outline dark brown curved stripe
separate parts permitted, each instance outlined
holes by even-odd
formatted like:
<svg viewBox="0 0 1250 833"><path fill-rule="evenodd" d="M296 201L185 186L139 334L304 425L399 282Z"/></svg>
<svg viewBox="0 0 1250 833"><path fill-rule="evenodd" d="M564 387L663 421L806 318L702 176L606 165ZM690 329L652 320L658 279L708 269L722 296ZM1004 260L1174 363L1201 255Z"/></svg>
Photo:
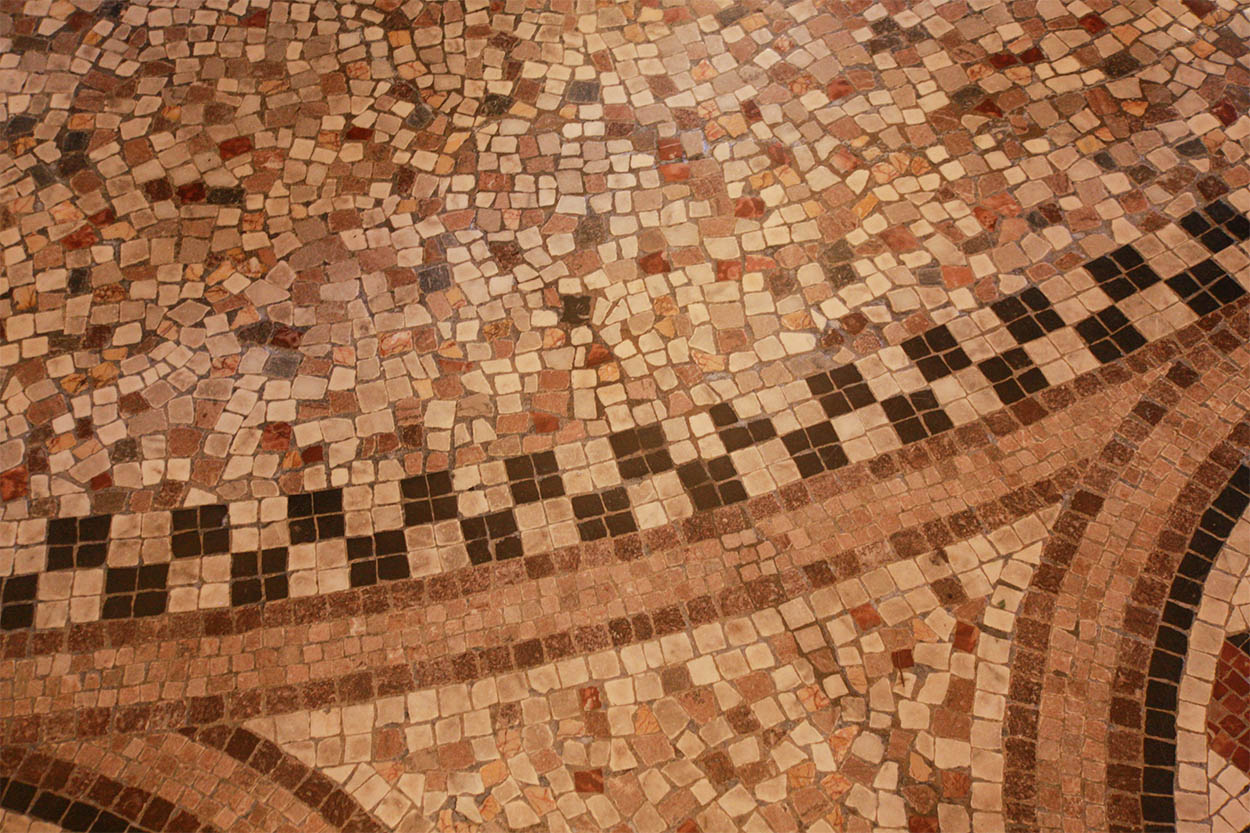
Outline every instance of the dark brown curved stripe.
<svg viewBox="0 0 1250 833"><path fill-rule="evenodd" d="M273 743L242 727L217 725L209 727L184 727L180 733L198 743L218 749L256 772L280 785L342 833L379 833L385 828L349 794L328 777L304 764Z"/></svg>
<svg viewBox="0 0 1250 833"><path fill-rule="evenodd" d="M53 824L62 829L89 831L93 833L127 833L131 831L152 832L147 828L130 822L89 802L73 800L56 792L42 789L19 779L0 778L0 810Z"/></svg>
<svg viewBox="0 0 1250 833"><path fill-rule="evenodd" d="M1141 796L1147 781L1159 780L1161 773L1147 771L1144 749L1148 711L1166 706L1170 698L1174 712L1175 690L1169 695L1167 686L1149 682L1152 654L1158 645L1161 624L1169 605L1170 588L1176 580L1183 561L1205 514L1237 471L1239 462L1250 450L1250 421L1243 420L1211 451L1180 492L1166 515L1166 526L1157 537L1153 551L1133 585L1126 610L1113 683L1107 755L1107 810L1109 822L1117 829L1140 829L1143 823ZM1168 779L1167 794L1171 794L1173 780ZM1171 615L1184 617L1184 613L1177 609Z"/></svg>
<svg viewBox="0 0 1250 833"><path fill-rule="evenodd" d="M1056 598L1089 524L1098 516L1110 487L1133 460L1138 449L1180 397L1180 392L1201 378L1198 372L1179 360L1150 389L1117 428L1053 525L1052 535L1044 544L1040 562L1022 604L1016 626L1017 640L1012 654L1008 698L1003 734L1004 768L1003 791L1004 809L1009 831L1037 830L1037 736L1040 706ZM1236 314L1225 310L1205 317L1186 330L1187 358L1204 367L1210 363L1209 346L1226 355L1250 340L1250 323L1238 304Z"/></svg>
<svg viewBox="0 0 1250 833"><path fill-rule="evenodd" d="M1195 382L1198 375L1179 363L1144 395L1129 415L1117 427L1094 466L1079 485L1055 521L1017 619L1015 649L1012 656L1007 709L1003 733L1004 764L1003 795L1005 813L1011 830L1035 830L1038 793L1036 765L1037 729L1056 598L1089 524L1098 517L1110 488L1133 459L1142 442L1146 440L1179 397L1177 381Z"/></svg>
<svg viewBox="0 0 1250 833"><path fill-rule="evenodd" d="M193 831L215 831L189 812L156 795L134 786L129 786L70 762L31 750L7 746L0 750L0 808L58 824L68 830L118 831L134 828L151 833L189 833Z"/></svg>
<svg viewBox="0 0 1250 833"><path fill-rule="evenodd" d="M1166 363L1204 341L1225 352L1244 342L1250 325L1220 327L1221 322L1242 319L1250 298L1242 298L1205 318L1124 357L999 411L975 422L867 460L785 486L776 493L760 496L740 505L698 513L682 521L646 531L506 561L462 568L425 579L405 579L317 596L241 606L232 610L198 611L145 618L91 622L53 631L14 631L0 638L0 657L16 659L62 652L79 653L163 640L227 636L264 628L304 624L332 617L410 609L541 578L571 574L588 565L630 561L744 530L770 517L840 495L875 482L887 480L993 444L997 437L1005 436L1091 396Z"/></svg>
<svg viewBox="0 0 1250 833"><path fill-rule="evenodd" d="M1205 591L1205 582L1229 535L1250 501L1250 469L1242 464L1232 476L1228 484L1202 518L1172 584L1154 645L1149 673L1142 744L1144 764L1139 804L1145 829L1154 833L1164 833L1176 828L1175 802L1177 731L1177 696L1183 675L1190 630ZM1227 516L1217 508L1222 503L1230 504Z"/></svg>

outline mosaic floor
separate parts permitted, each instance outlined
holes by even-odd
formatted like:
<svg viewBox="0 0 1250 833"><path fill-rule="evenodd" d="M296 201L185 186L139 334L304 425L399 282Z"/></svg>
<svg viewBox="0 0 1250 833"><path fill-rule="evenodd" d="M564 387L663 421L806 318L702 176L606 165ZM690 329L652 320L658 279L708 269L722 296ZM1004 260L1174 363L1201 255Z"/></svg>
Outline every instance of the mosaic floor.
<svg viewBox="0 0 1250 833"><path fill-rule="evenodd" d="M7 831L854 831L1243 831L1250 822L1250 4L1244 0L535 0L0 0L0 829Z"/></svg>

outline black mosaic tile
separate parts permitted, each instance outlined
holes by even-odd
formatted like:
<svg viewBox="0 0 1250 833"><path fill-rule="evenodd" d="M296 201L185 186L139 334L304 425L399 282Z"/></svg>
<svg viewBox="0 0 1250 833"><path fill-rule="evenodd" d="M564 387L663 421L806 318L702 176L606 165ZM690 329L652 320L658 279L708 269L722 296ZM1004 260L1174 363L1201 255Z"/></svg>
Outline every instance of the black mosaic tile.
<svg viewBox="0 0 1250 833"><path fill-rule="evenodd" d="M68 178L81 171L88 169L91 164L85 154L81 153L64 154L56 164L56 168L59 175L63 178Z"/></svg>
<svg viewBox="0 0 1250 833"><path fill-rule="evenodd" d="M1175 713L1157 709L1147 709L1145 731L1148 736L1160 738L1174 738L1176 734L1176 718Z"/></svg>
<svg viewBox="0 0 1250 833"><path fill-rule="evenodd" d="M1169 681L1156 680L1148 681L1145 704L1152 707L1175 710L1178 703L1178 687Z"/></svg>
<svg viewBox="0 0 1250 833"><path fill-rule="evenodd" d="M810 376L806 379L809 389L821 404L827 416L831 418L843 415L872 404L877 401L871 390L855 365L846 365L835 369Z"/></svg>
<svg viewBox="0 0 1250 833"><path fill-rule="evenodd" d="M1201 242L1210 252L1217 253L1240 241L1250 240L1250 221L1222 200L1217 200L1204 208L1194 210L1180 220L1179 225Z"/></svg>
<svg viewBox="0 0 1250 833"><path fill-rule="evenodd" d="M368 586L384 581L408 578L410 574L405 535L399 530L375 532L371 535L349 537L346 542L350 584L354 587Z"/></svg>
<svg viewBox="0 0 1250 833"><path fill-rule="evenodd" d="M971 366L971 361L945 325L938 325L915 337L905 340L901 345L904 351L916 364L926 380L931 382Z"/></svg>
<svg viewBox="0 0 1250 833"><path fill-rule="evenodd" d="M1024 344L1062 328L1065 324L1043 292L1035 287L1031 287L993 303L991 307L1002 322L1006 325L1009 332L1019 344Z"/></svg>
<svg viewBox="0 0 1250 833"><path fill-rule="evenodd" d="M1096 259L1086 264L1086 268L1106 294L1114 301L1119 301L1145 289L1160 281L1160 277L1155 273L1136 249L1131 246L1126 245L1105 256Z"/></svg>
<svg viewBox="0 0 1250 833"><path fill-rule="evenodd" d="M345 522L343 513L342 490L336 488L288 496L288 511L290 538L292 544L308 543L344 537L345 533Z"/></svg>
<svg viewBox="0 0 1250 833"><path fill-rule="evenodd" d="M476 564L486 563L492 560L489 538L485 521L483 517L463 518L460 524L470 562Z"/></svg>
<svg viewBox="0 0 1250 833"><path fill-rule="evenodd" d="M90 829L90 833L113 833L124 830L128 833L142 829L130 826L120 817L108 811L101 811L97 821Z"/></svg>
<svg viewBox="0 0 1250 833"><path fill-rule="evenodd" d="M729 403L720 403L709 409L708 414L714 425L719 429L733 424L738 421L737 413Z"/></svg>
<svg viewBox="0 0 1250 833"><path fill-rule="evenodd" d="M747 499L747 495L732 461L727 454L708 461L700 459L693 460L678 467L677 471L679 478L689 495L697 511L703 511L733 504Z"/></svg>
<svg viewBox="0 0 1250 833"><path fill-rule="evenodd" d="M194 508L173 510L171 548L174 558L182 558L224 553L228 552L230 547L230 537L228 525L228 507L224 505L211 505Z"/></svg>
<svg viewBox="0 0 1250 833"><path fill-rule="evenodd" d="M1243 463L1234 473L1208 509L1204 511L1173 579L1156 634L1148 669L1144 703L1145 719L1142 749L1145 766L1140 803L1142 815L1147 830L1173 829L1175 818L1173 795L1176 773L1176 759L1178 691L1184 671L1190 632L1211 567L1234 527L1232 522L1250 505L1250 468Z"/></svg>
<svg viewBox="0 0 1250 833"><path fill-rule="evenodd" d="M167 583L169 564L161 563L138 566L120 567L107 566L105 573L105 594L101 615L105 619L117 619L158 615L165 612L167 601Z"/></svg>
<svg viewBox="0 0 1250 833"><path fill-rule="evenodd" d="M401 498L405 526L413 526L458 518L458 500L452 489L451 472L443 471L407 478L401 481Z"/></svg>
<svg viewBox="0 0 1250 833"><path fill-rule="evenodd" d="M561 322L578 326L588 323L590 319L593 299L589 296L561 295L562 309Z"/></svg>
<svg viewBox="0 0 1250 833"><path fill-rule="evenodd" d="M28 628L33 626L38 584L38 574L16 575L0 578L0 630L11 630Z"/></svg>
<svg viewBox="0 0 1250 833"><path fill-rule="evenodd" d="M71 270L67 282L67 292L71 295L80 295L90 291L90 270L83 267L78 267Z"/></svg>
<svg viewBox="0 0 1250 833"><path fill-rule="evenodd" d="M479 516L462 519L460 523L470 561L475 564L485 563L492 560L504 560L521 556L523 552L517 523L513 509L509 508Z"/></svg>
<svg viewBox="0 0 1250 833"><path fill-rule="evenodd" d="M1127 50L1121 50L1104 61L1102 65L1103 70L1109 77L1116 79L1124 77L1140 69L1143 64Z"/></svg>
<svg viewBox="0 0 1250 833"><path fill-rule="evenodd" d="M1076 331L1086 343L1095 357L1104 364L1114 361L1146 345L1146 340L1132 324L1118 307L1113 304L1075 324Z"/></svg>
<svg viewBox="0 0 1250 833"><path fill-rule="evenodd" d="M30 167L30 172L38 187L43 188L55 182L57 178L55 173L45 164L36 164Z"/></svg>
<svg viewBox="0 0 1250 833"><path fill-rule="evenodd" d="M516 504L522 505L542 500L561 496L565 494L563 481L558 472L558 466L554 453L548 451L534 454L523 455L505 460L505 468L509 481L509 488Z"/></svg>
<svg viewBox="0 0 1250 833"><path fill-rule="evenodd" d="M911 394L900 394L882 401L882 408L904 444L910 444L953 428L950 418L940 406L931 390L923 389Z"/></svg>
<svg viewBox="0 0 1250 833"><path fill-rule="evenodd" d="M667 442L660 424L654 424L625 430L609 435L609 443L617 460L618 469L623 479L631 480L668 471L675 467L667 447Z"/></svg>
<svg viewBox="0 0 1250 833"><path fill-rule="evenodd" d="M69 806L61 818L60 823L63 828L68 831L88 831L96 821L100 813L99 809L75 800Z"/></svg>
<svg viewBox="0 0 1250 833"><path fill-rule="evenodd" d="M1141 799L1143 819L1147 824L1146 831L1175 831L1175 809L1173 797L1166 796L1143 795ZM1160 827L1150 827L1152 823Z"/></svg>
<svg viewBox="0 0 1250 833"><path fill-rule="evenodd" d="M1182 658L1162 650L1156 650L1152 655L1149 671L1150 676L1179 684L1179 679L1183 664Z"/></svg>
<svg viewBox="0 0 1250 833"><path fill-rule="evenodd" d="M1204 557L1208 561L1213 562L1223 544L1222 540L1199 528L1194 533L1189 544L1190 551Z"/></svg>
<svg viewBox="0 0 1250 833"><path fill-rule="evenodd" d="M1038 368L1024 349L1017 347L978 363L978 368L989 382L1002 403L1006 405L1011 405L1050 386L1042 370Z"/></svg>
<svg viewBox="0 0 1250 833"><path fill-rule="evenodd" d="M99 567L104 564L107 557L108 542L112 519L112 515L98 515L86 517L50 519L47 526L47 570Z"/></svg>
<svg viewBox="0 0 1250 833"><path fill-rule="evenodd" d="M1212 259L1208 259L1166 280L1166 284L1173 289L1185 304L1198 315L1206 315L1246 294L1244 289L1225 269Z"/></svg>
<svg viewBox="0 0 1250 833"><path fill-rule="evenodd" d="M752 442L757 444L773 438L777 436L777 432L774 424L771 418L764 417L750 421L746 425L747 431L751 436Z"/></svg>
<svg viewBox="0 0 1250 833"><path fill-rule="evenodd" d="M26 115L13 115L4 125L4 135L8 138L12 138L27 135L33 133L34 129L38 125L38 121L32 116Z"/></svg>
<svg viewBox="0 0 1250 833"><path fill-rule="evenodd" d="M572 81L567 92L568 99L572 102L577 103L593 103L599 101L600 89L600 84L596 81Z"/></svg>
<svg viewBox="0 0 1250 833"><path fill-rule="evenodd" d="M795 462L802 477L807 478L824 471L831 471L846 465L849 461L844 452L832 423L822 422L789 433L780 438Z"/></svg>
<svg viewBox="0 0 1250 833"><path fill-rule="evenodd" d="M1178 574L1173 580L1169 595L1172 600L1196 608L1201 599L1204 585L1199 581L1192 580Z"/></svg>
<svg viewBox="0 0 1250 833"><path fill-rule="evenodd" d="M234 553L231 557L231 604L235 606L272 601L287 598L289 594L288 563L288 551L286 547L275 547L256 552Z"/></svg>
<svg viewBox="0 0 1250 833"><path fill-rule="evenodd" d="M1234 237L1240 241L1250 240L1250 219L1243 215L1222 200L1217 200L1206 207L1205 211L1212 220L1220 224Z"/></svg>
<svg viewBox="0 0 1250 833"><path fill-rule="evenodd" d="M1229 483L1229 488L1224 489L1211 505L1229 518L1239 518L1250 505L1250 467L1242 464L1235 472Z"/></svg>
<svg viewBox="0 0 1250 833"><path fill-rule="evenodd" d="M493 93L488 93L482 101L481 112L484 116L497 117L501 116L509 110L513 104L513 100L511 96Z"/></svg>
<svg viewBox="0 0 1250 833"><path fill-rule="evenodd" d="M93 804L68 798L16 779L0 778L0 808L54 825L59 829L87 833L126 833L130 831L145 831L146 828L133 825L121 818Z"/></svg>
<svg viewBox="0 0 1250 833"><path fill-rule="evenodd" d="M1161 625L1156 636L1156 645L1166 652L1180 656L1184 655L1188 648L1188 639L1185 632L1167 625Z"/></svg>
<svg viewBox="0 0 1250 833"><path fill-rule="evenodd" d="M246 195L244 188L236 188L218 187L208 189L207 196L207 202L211 205L242 205Z"/></svg>
<svg viewBox="0 0 1250 833"><path fill-rule="evenodd" d="M602 492L575 496L571 502L579 534L583 542L618 536L637 531L637 526L633 516L628 495L624 487L613 487Z"/></svg>
<svg viewBox="0 0 1250 833"><path fill-rule="evenodd" d="M18 813L25 814L34 801L38 791L36 787L21 781L6 779L0 779L0 787L4 787L0 796L0 807Z"/></svg>
<svg viewBox="0 0 1250 833"><path fill-rule="evenodd" d="M766 417L752 420L738 425L736 415L733 422L725 423L717 422L716 417L712 417L720 438L727 452L733 452L768 440L778 436L775 427L771 419Z"/></svg>
<svg viewBox="0 0 1250 833"><path fill-rule="evenodd" d="M1233 528L1235 521L1214 509L1210 509L1200 519L1199 527L1216 538L1227 538Z"/></svg>
<svg viewBox="0 0 1250 833"><path fill-rule="evenodd" d="M1142 774L1142 786L1143 792L1154 794L1160 794L1170 791L1171 780L1173 775L1169 770L1156 767L1144 767Z"/></svg>
<svg viewBox="0 0 1250 833"><path fill-rule="evenodd" d="M1175 745L1148 738L1144 741L1144 758L1147 765L1156 766L1174 766L1176 762L1175 753Z"/></svg>
<svg viewBox="0 0 1250 833"><path fill-rule="evenodd" d="M1165 604L1161 618L1162 621L1180 628L1188 629L1192 624L1195 614L1193 610L1170 601Z"/></svg>
<svg viewBox="0 0 1250 833"><path fill-rule="evenodd" d="M35 818L52 822L59 822L72 804L69 799L48 791L41 791L36 797L29 810L29 815Z"/></svg>

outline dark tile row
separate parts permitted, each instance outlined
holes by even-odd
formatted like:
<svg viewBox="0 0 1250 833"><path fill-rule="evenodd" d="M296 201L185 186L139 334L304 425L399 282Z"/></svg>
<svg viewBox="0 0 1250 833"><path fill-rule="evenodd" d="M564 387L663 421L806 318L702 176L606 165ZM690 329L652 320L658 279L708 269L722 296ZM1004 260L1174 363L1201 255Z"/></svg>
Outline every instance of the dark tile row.
<svg viewBox="0 0 1250 833"><path fill-rule="evenodd" d="M1008 407L982 419L912 446L906 446L851 467L849 475L796 482L742 504L692 516L655 529L495 563L461 568L426 579L412 579L279 601L272 605L246 604L233 609L189 611L150 619L89 622L41 632L10 631L0 638L0 652L9 657L35 657L63 651L79 652L165 640L248 633L257 629L305 624L335 617L413 610L422 606L543 577L576 573L584 559L628 561L746 528L774 515L841 494L866 482L883 481L992 444L995 437L1012 433L1036 420ZM1154 368L1171 366L1166 378L1187 387L1198 375L1175 360L1196 350L1228 354L1245 343L1247 305L1245 297L1216 314L1157 341L1127 361L1092 370L1045 391L1040 398L1041 415L1063 411L1082 400L1119 385ZM1058 499L1077 479L1070 467L1048 481L953 516L942 523L890 537L898 556L909 557L950 543L971 522L991 530ZM842 554L835 555L823 569L841 580L859 575L867 567Z"/></svg>
<svg viewBox="0 0 1250 833"><path fill-rule="evenodd" d="M772 419L741 420L731 405L723 402L708 411L726 454L675 464L661 426L655 423L614 433L608 440L625 483L674 470L698 513L747 501L748 496L731 454L778 437ZM513 507L474 517L462 517L449 471L413 476L400 482L404 528L457 519L472 565L503 561L525 555ZM1025 407L1051 384L1022 346L1065 325L1041 290L1031 287L991 305L1019 346L975 364L1003 404L1025 415L1045 410ZM849 463L832 420L879 403L857 367L848 365L809 376L805 381L828 419L779 437L804 478L843 467ZM1104 365L1139 350L1147 341L1115 304L1161 280L1131 245L1087 263L1087 269L1114 303L1072 326ZM106 568L103 619L154 616L166 610L168 565L147 565L135 568ZM108 515L50 520L48 526L48 570L99 567L105 563L112 518ZM408 577L407 546L401 530L347 539L350 583L354 588ZM240 605L277 600L289 595L285 547L258 553L232 553L231 604ZM291 545L347 538L341 488L288 496L288 521ZM212 505L173 511L171 549L175 559L229 553L228 506ZM626 488L620 486L571 498L579 536L583 542L630 535L638 530ZM905 447L953 430L953 423L929 388L880 400L879 405ZM1196 314L1205 315L1247 294L1217 262L1211 259L1164 281ZM517 507L567 494L554 452L519 455L504 461L509 490ZM946 325L939 325L901 344L928 383L975 365ZM1247 219L1219 200L1185 217L1181 224L1215 253L1250 236ZM37 576L0 578L0 630L26 629L33 624Z"/></svg>
<svg viewBox="0 0 1250 833"><path fill-rule="evenodd" d="M1183 675L1190 633L1203 597L1206 579L1235 525L1250 504L1250 467L1244 464L1236 469L1227 484L1202 515L1183 555L1165 601L1151 656L1145 694L1141 812L1148 831L1175 830L1176 820L1174 794L1176 767L1178 693Z"/></svg>
<svg viewBox="0 0 1250 833"><path fill-rule="evenodd" d="M63 738L82 733L108 733L113 726L145 726L153 719L207 742L204 732L217 732L212 745L229 744L233 727L226 725L254 717L358 703L435 686L473 682L485 676L527 669L580 654L642 642L720 620L778 606L791 598L856 577L883 564L881 544L874 543L791 569L780 575L767 575L692 598L677 598L657 608L571 628L544 636L346 673L342 676L186 699L166 704L144 702L122 707L77 710L60 722L52 715L0 719L0 730L36 743L47 732ZM892 557L916 557L1001 526L1058 501L1078 477L1077 469L1072 467L1019 489L1017 493L893 534L887 541ZM309 597L285 602L286 625L307 625L346 615L383 614L474 595L486 589L468 573L337 592L327 597ZM517 580L555 575L556 566L549 555L525 558L524 570L514 570ZM227 634L228 612L215 611L210 634L218 636ZM729 507L715 522L725 528L734 528ZM241 740L236 758L243 760L249 749ZM254 614L247 619L254 628L259 620Z"/></svg>
<svg viewBox="0 0 1250 833"><path fill-rule="evenodd" d="M334 830L357 833L379 833L383 828L354 798L325 774L312 768L285 752L276 744L244 728L217 725L201 728L188 727L181 730L182 734L200 744L221 750L238 762L282 787L324 818Z"/></svg>
<svg viewBox="0 0 1250 833"><path fill-rule="evenodd" d="M7 811L50 823L68 831L88 831L92 833L128 833L132 831L148 831L144 827L133 825L124 819L93 804L78 800L72 800L52 791L43 790L31 784L15 779L0 778L0 807Z"/></svg>

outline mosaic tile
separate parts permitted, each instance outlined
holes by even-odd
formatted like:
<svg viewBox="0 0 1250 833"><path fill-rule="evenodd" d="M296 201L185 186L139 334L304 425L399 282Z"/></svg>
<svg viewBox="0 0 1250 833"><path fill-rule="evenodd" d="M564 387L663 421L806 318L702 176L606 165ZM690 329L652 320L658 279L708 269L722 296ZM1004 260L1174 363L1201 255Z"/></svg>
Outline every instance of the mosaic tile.
<svg viewBox="0 0 1250 833"><path fill-rule="evenodd" d="M1045 3L476 0L362 4L11 0L0 16L0 830L309 830L1210 830L1250 828L1246 638L1250 625L1246 505L1250 441L1250 18L1235 0Z"/></svg>

